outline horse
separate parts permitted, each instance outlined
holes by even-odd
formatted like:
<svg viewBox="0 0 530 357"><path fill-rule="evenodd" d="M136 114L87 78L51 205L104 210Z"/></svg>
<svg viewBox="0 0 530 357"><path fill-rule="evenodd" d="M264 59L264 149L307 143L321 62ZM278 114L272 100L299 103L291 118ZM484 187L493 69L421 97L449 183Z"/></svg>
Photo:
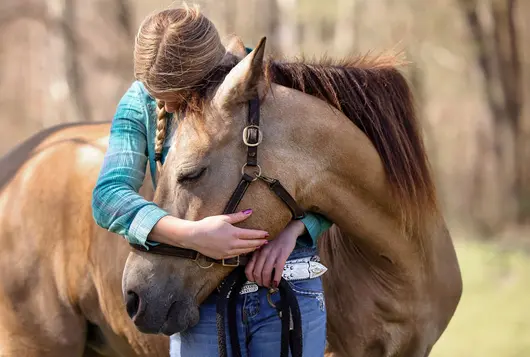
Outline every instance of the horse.
<svg viewBox="0 0 530 357"><path fill-rule="evenodd" d="M406 79L399 69L402 64L398 56L364 56L338 61L324 60L317 62L264 60L265 42L264 37L248 56L241 41L235 41L222 62L204 85L191 94L179 109L184 113L158 179L153 201L176 217L193 220L220 213L244 174L255 179L266 177L278 179L302 209L322 214L335 224L319 241L319 256L329 270L323 276L327 322L328 352L334 356L355 357L426 357L451 320L462 295L462 278L452 239L439 205L424 146L411 92ZM198 306L234 268L228 264L210 264L201 260L156 254L132 249L125 264L122 287L130 315L137 327L147 333L162 332L169 335L185 330L199 321ZM242 225L267 230L274 238L292 217L289 208L266 188L265 180L258 180L250 185L239 206L253 208L254 214ZM255 172L244 164L247 153L249 100L260 100L259 161Z"/></svg>
<svg viewBox="0 0 530 357"><path fill-rule="evenodd" d="M0 255L0 357L96 357L100 356L127 357L169 357L169 339L162 335L146 335L139 332L126 313L122 300L121 287L122 270L130 248L125 240L98 227L92 217L91 196L107 146L111 123L80 123L59 125L37 133L4 156L0 162L0 240L2 244ZM153 191L147 174L141 193L150 200Z"/></svg>

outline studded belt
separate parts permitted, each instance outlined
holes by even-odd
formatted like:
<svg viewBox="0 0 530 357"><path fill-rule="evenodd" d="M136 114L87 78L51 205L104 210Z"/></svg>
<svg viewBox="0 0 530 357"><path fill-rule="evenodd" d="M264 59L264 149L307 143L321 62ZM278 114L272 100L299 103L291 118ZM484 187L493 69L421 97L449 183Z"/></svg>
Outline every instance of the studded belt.
<svg viewBox="0 0 530 357"><path fill-rule="evenodd" d="M286 281L304 280L316 278L324 274L328 270L320 261L320 257L316 256L293 259L286 262L283 271L282 276ZM247 281L243 286L240 292L241 295L257 291L259 287L256 283Z"/></svg>

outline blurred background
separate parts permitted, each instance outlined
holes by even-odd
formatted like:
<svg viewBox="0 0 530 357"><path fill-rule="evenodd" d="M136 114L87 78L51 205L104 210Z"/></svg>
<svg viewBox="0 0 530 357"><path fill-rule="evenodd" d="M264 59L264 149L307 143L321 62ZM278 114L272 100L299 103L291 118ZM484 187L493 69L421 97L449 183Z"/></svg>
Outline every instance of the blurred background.
<svg viewBox="0 0 530 357"><path fill-rule="evenodd" d="M515 357L530 356L530 158L530 0L206 0L196 1L214 22L223 37L236 32L250 48L263 36L268 36L268 52L277 56L318 58L324 55L336 58L369 52L380 53L389 50L403 51L411 64L403 69L413 88L440 197L458 252L464 278L464 294L454 319L432 353L434 357ZM140 22L147 13L181 3L160 0L0 0L0 155L41 129L63 122L111 120L118 101L132 81L132 53L134 36Z"/></svg>

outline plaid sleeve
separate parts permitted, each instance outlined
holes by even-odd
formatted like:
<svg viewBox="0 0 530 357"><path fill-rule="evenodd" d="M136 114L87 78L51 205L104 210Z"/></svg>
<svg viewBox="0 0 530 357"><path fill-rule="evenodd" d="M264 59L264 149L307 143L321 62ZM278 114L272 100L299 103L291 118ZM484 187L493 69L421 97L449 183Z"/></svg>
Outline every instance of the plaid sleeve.
<svg viewBox="0 0 530 357"><path fill-rule="evenodd" d="M119 102L111 127L108 148L95 186L92 195L92 203L93 217L98 225L110 231L123 236L131 243L140 244L147 248L146 241L148 235L153 227L160 219L168 214L152 202L147 201L138 193L144 179L147 162L147 115L140 94L140 90L136 82L129 89Z"/></svg>
<svg viewBox="0 0 530 357"><path fill-rule="evenodd" d="M322 234L324 232L331 227L332 223L323 216L318 214L312 213L307 213L305 217L301 220L304 224L308 233L310 240L305 234L299 237L297 241L298 244L305 247L309 246L314 248L317 244L318 239Z"/></svg>

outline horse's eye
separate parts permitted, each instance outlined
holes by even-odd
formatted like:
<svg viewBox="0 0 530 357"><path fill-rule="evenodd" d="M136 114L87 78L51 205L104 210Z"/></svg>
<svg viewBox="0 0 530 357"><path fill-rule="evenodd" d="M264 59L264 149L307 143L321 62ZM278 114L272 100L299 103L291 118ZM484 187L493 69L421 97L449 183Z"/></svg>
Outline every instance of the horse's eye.
<svg viewBox="0 0 530 357"><path fill-rule="evenodd" d="M204 167L200 169L195 171L183 174L178 176L177 180L179 183L183 183L192 182L198 179L203 175L206 170L206 167Z"/></svg>

